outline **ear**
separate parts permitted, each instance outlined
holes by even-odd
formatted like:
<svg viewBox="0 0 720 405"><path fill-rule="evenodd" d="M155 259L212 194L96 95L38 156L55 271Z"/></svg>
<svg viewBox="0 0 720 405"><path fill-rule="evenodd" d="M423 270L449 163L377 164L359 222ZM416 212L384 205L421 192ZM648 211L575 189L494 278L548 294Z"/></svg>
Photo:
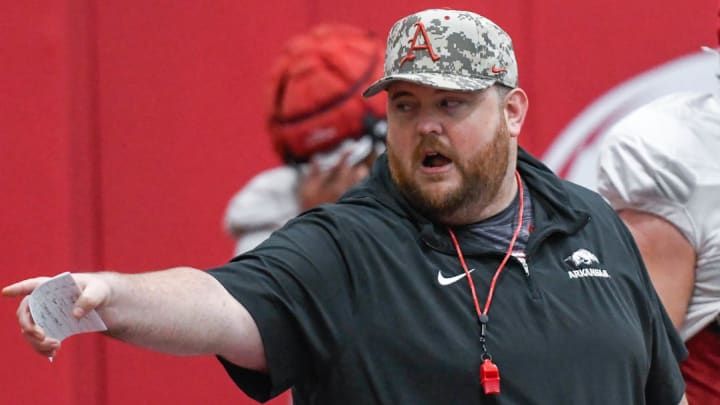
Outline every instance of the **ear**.
<svg viewBox="0 0 720 405"><path fill-rule="evenodd" d="M509 134L514 137L519 136L525 119L528 108L528 98L525 92L520 88L514 88L505 96L504 109L503 107L504 116Z"/></svg>

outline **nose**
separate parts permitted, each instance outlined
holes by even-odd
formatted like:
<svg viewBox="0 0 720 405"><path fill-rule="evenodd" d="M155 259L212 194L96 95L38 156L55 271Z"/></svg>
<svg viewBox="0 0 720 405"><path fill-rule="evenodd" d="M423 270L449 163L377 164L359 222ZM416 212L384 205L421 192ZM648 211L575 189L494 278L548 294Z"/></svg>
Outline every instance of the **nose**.
<svg viewBox="0 0 720 405"><path fill-rule="evenodd" d="M443 126L441 118L436 115L431 109L424 109L418 114L416 126L417 131L419 134L424 136L429 135L440 135L443 131Z"/></svg>

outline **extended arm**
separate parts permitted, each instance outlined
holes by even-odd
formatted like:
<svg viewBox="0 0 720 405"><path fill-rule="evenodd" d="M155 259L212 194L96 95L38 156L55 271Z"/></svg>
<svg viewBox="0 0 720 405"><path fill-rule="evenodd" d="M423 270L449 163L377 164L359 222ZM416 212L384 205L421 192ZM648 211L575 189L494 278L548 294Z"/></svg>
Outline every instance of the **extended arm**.
<svg viewBox="0 0 720 405"><path fill-rule="evenodd" d="M207 273L191 268L175 268L168 270L137 274L124 274L108 272L72 274L82 292L76 303L73 315L80 317L92 309L96 309L108 327L107 334L123 341L162 352L180 355L219 355L242 367L262 371L266 369L265 355L257 325L244 307L228 293L220 283ZM59 342L44 335L31 319L27 296L21 303L17 312L20 325L26 340L40 353L51 356L59 346ZM22 281L4 288L2 292L4 296L23 296L31 293L46 277Z"/></svg>
<svg viewBox="0 0 720 405"><path fill-rule="evenodd" d="M654 286L676 329L682 326L693 289L695 278L696 255L692 246L678 229L669 222L656 215L634 210L622 210L619 214L630 230L641 252L644 261Z"/></svg>

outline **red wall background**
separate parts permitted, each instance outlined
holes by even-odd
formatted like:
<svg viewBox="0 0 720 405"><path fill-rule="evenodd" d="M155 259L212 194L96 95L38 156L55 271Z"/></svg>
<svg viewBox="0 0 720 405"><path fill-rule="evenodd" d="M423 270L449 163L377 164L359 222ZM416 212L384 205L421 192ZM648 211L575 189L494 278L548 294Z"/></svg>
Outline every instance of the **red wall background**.
<svg viewBox="0 0 720 405"><path fill-rule="evenodd" d="M539 156L555 136L578 112L614 85L661 62L696 51L700 45L715 44L717 0L537 0L414 2L371 0L341 4L334 0L243 1L218 0L203 2L182 0L138 1L45 0L19 1L0 0L0 209L0 285L31 276L97 269L137 272L180 265L208 268L229 260L233 243L221 230L221 220L228 198L256 172L277 164L263 127L263 91L268 67L287 38L322 21L339 21L365 26L384 36L394 21L411 12L440 5L474 10L495 20L513 36L520 65L520 82L531 98L531 111L520 143ZM157 354L106 339L96 334L76 336L67 340L53 365L25 346L15 320L16 299L0 299L1 402L5 404L78 404L175 403L253 404L236 388L213 358L179 358Z"/></svg>

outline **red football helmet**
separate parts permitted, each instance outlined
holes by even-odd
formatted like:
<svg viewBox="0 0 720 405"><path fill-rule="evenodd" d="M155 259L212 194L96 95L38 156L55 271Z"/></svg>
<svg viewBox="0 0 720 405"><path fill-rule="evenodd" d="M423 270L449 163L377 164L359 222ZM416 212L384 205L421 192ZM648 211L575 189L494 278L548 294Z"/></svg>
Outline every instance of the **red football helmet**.
<svg viewBox="0 0 720 405"><path fill-rule="evenodd" d="M331 151L347 139L356 139L368 134L384 139L385 125L376 125L384 122L386 115L385 96L364 99L360 93L383 73L384 46L372 33L351 26L335 24L319 25L308 33L291 39L274 65L269 86L269 111L267 123L275 151L288 163L306 163L314 153Z"/></svg>

